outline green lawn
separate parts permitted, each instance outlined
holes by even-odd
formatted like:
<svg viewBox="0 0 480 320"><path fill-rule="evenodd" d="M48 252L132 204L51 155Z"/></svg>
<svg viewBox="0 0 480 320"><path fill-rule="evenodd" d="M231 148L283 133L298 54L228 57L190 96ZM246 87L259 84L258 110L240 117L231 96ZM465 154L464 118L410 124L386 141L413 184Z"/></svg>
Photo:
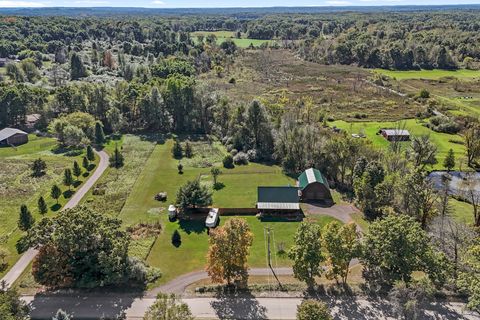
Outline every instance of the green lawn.
<svg viewBox="0 0 480 320"><path fill-rule="evenodd" d="M474 222L473 209L472 205L466 202L455 200L457 199L451 198L450 201L450 205L452 209L452 216L456 221L471 224Z"/></svg>
<svg viewBox="0 0 480 320"><path fill-rule="evenodd" d="M382 148L388 148L390 143L380 135L376 133L382 128L395 128L399 127L409 130L412 135L429 135L432 142L436 144L438 148L437 158L438 162L432 169L439 170L444 169L443 162L450 148L453 149L455 154L457 167L461 164L466 154L464 144L451 142L452 141L463 142L462 136L435 132L424 126L422 124L419 120L413 119L409 119L401 122L353 122L349 123L342 120L331 122L331 126L336 126L347 131L349 133L364 133L368 139L372 141L373 145ZM407 146L409 142L405 142L404 145Z"/></svg>
<svg viewBox="0 0 480 320"><path fill-rule="evenodd" d="M398 80L413 79L426 79L435 80L446 77L455 77L461 79L467 79L480 78L480 71L476 70L472 70L462 69L452 71L436 69L432 70L405 71L399 71L380 69L375 69L374 72L380 73L389 77L394 78Z"/></svg>
<svg viewBox="0 0 480 320"><path fill-rule="evenodd" d="M265 43L271 44L277 41L273 40L251 39L245 38L243 34L241 38L236 38L235 32L229 31L197 31L192 33L191 32L191 36L196 43L198 41L197 36L202 35L205 37L210 34L214 34L217 39L217 44L221 44L223 42L228 39L232 40L238 47L243 48L248 48L251 44L255 47L258 47Z"/></svg>
<svg viewBox="0 0 480 320"><path fill-rule="evenodd" d="M54 215L68 200L72 196L71 192L66 192L60 197L58 206L50 196L50 188L55 182L64 192L68 189L62 185L63 172L65 168L72 168L74 159L78 161L81 166L82 153L68 157L65 153L53 152L57 142L51 138L46 138L29 135L29 142L16 148L6 147L0 149L0 222L0 246L5 248L10 252L6 260L9 268L15 263L19 256L16 252L15 245L18 239L23 235L17 226L18 213L21 205L26 204L38 222L41 218L37 206L37 201L40 196L44 197L49 208L47 215ZM30 166L33 161L41 157L47 164L46 175L36 178L32 177ZM72 192L82 184L89 176L80 176L77 186L71 188ZM9 269L0 271L1 276Z"/></svg>
<svg viewBox="0 0 480 320"><path fill-rule="evenodd" d="M177 171L178 161L171 156L172 140L168 140L164 143L156 145L137 180L119 216L126 226L133 225L139 222L162 221L162 232L153 245L147 260L149 264L160 268L163 274L162 283L182 274L195 270L201 270L205 264L205 258L208 247L208 237L203 221L178 222L170 222L167 217L166 207L175 201L175 194L179 187L187 181L200 177L203 184L212 187L212 179L209 172L211 167L205 164L211 164L221 167L221 160L226 153L222 145L216 141L209 141L206 136L197 141L192 143L195 156L191 159L181 159L184 166L184 173L180 175ZM223 174L219 176L219 181L224 184L224 188L214 192L213 198L214 206L223 207L239 207L244 208L253 207L256 201L257 185L294 185L294 180L284 175L279 167L251 163L246 166L238 166L233 169L226 169L222 167ZM260 222L255 216L243 216L248 222L254 234L255 239L249 260L252 266L265 266L265 252L263 238L263 227L268 226L273 228L277 245L283 242L286 250L291 245L298 222ZM171 244L171 237L175 229L181 233L182 243L178 248ZM169 200L163 203L154 200L154 194L166 190ZM322 225L333 220L331 217L309 217ZM289 261L284 257L277 257L278 265L288 265ZM140 243L134 246L136 252L142 252L147 243ZM222 217L221 223L223 223L232 217Z"/></svg>
<svg viewBox="0 0 480 320"><path fill-rule="evenodd" d="M201 270L205 267L208 248L208 238L207 231L204 227L204 221L180 222L169 222L166 213L160 217L164 227L161 234L156 241L147 260L147 264L160 268L163 275L159 283L164 283L180 275L197 270ZM250 227L254 236L254 239L248 260L251 267L266 267L266 253L264 235L264 227L270 227L273 231L275 244L272 248L272 262L278 266L287 266L291 265L290 260L284 255L277 254L278 248L283 246L284 250L288 250L293 243L293 236L300 222L262 222L254 216L238 216L246 220ZM336 219L326 216L317 216L308 218L322 226ZM175 230L178 230L181 236L181 244L178 248L171 244L171 236ZM221 217L221 224L223 224L233 217Z"/></svg>

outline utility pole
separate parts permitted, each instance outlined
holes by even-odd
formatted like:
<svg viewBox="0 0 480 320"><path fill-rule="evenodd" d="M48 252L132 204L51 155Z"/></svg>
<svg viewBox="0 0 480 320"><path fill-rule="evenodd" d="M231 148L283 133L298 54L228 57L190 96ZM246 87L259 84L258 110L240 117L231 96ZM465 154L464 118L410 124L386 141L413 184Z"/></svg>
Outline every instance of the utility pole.
<svg viewBox="0 0 480 320"><path fill-rule="evenodd" d="M271 262L271 258L270 239L270 229L269 227L265 227L265 228L267 235L267 255L268 265L278 283L279 286L282 291L283 289L281 283L276 274L272 266Z"/></svg>

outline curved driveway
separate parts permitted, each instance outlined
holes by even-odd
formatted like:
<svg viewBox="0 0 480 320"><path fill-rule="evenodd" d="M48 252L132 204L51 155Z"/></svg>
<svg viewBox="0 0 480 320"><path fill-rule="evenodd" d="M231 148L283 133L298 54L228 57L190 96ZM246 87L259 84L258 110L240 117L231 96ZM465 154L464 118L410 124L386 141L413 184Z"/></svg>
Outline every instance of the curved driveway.
<svg viewBox="0 0 480 320"><path fill-rule="evenodd" d="M75 207L81 200L90 189L97 181L108 167L109 163L109 158L108 154L104 151L94 151L99 156L100 160L98 165L95 171L89 178L75 193L65 205L62 209L63 210ZM5 282L6 286L9 287L18 279L32 261L37 253L37 249L31 248L26 251L9 271L0 281L0 282Z"/></svg>

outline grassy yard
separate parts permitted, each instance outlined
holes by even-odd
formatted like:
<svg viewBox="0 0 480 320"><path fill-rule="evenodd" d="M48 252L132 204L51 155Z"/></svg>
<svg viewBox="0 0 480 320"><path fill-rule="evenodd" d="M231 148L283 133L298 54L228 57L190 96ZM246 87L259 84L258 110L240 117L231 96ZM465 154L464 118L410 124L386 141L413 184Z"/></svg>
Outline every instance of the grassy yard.
<svg viewBox="0 0 480 320"><path fill-rule="evenodd" d="M380 69L375 69L374 72L380 73L389 77L394 78L398 80L413 79L422 79L437 80L441 78L450 77L454 77L460 79L467 79L480 78L480 71L476 70L458 69L460 70L442 70L438 69L430 70L421 70L399 71Z"/></svg>
<svg viewBox="0 0 480 320"><path fill-rule="evenodd" d="M196 42L198 41L197 36L202 35L205 37L211 34L215 35L217 40L216 39L217 44L221 44L223 42L228 39L232 40L238 47L243 48L248 48L251 44L255 47L259 47L265 43L272 44L276 41L274 40L250 39L246 38L243 33L241 38L236 38L235 32L229 31L197 31L190 34L194 41Z"/></svg>
<svg viewBox="0 0 480 320"><path fill-rule="evenodd" d="M464 202L451 198L450 200L450 204L452 211L452 216L456 221L471 224L474 222L473 209L472 205L466 202Z"/></svg>
<svg viewBox="0 0 480 320"><path fill-rule="evenodd" d="M74 159L78 161L81 166L83 154L83 150L69 156L64 152L56 150L56 141L51 138L46 138L29 135L29 143L15 148L8 147L0 149L0 222L0 246L5 248L10 252L6 260L8 264L7 270L0 270L0 277L13 265L18 258L15 247L17 241L23 234L17 227L18 213L21 205L26 204L37 221L41 219L37 206L37 201L40 196L44 197L49 208L47 215L53 215L66 203L73 193L89 176L89 171L82 174L70 191L62 184L63 173L65 168L72 168ZM31 176L30 164L37 158L42 158L47 164L46 175L36 178ZM50 197L50 188L55 183L62 189L63 193L57 205L55 200ZM91 166L92 171L96 163Z"/></svg>
<svg viewBox="0 0 480 320"><path fill-rule="evenodd" d="M204 269L206 262L206 256L208 249L208 238L207 231L204 226L204 221L176 222L169 222L166 214L162 214L161 219L165 228L153 246L147 261L147 264L161 268L163 275L159 282L164 283L182 274L197 270ZM254 239L249 258L249 265L252 267L266 267L266 252L264 234L264 228L269 226L273 230L275 245L272 249L272 255L273 263L279 266L287 266L291 264L290 260L283 254L278 254L279 249L288 250L293 243L293 236L300 222L262 222L254 216L240 216L240 218L245 219L249 225L254 236ZM326 216L316 216L308 218L314 223L318 223L322 226L336 219ZM175 230L179 231L182 241L180 247L175 247L171 242L171 237ZM233 217L221 217L221 224L223 224Z"/></svg>
<svg viewBox="0 0 480 320"><path fill-rule="evenodd" d="M364 133L368 139L372 141L373 145L382 148L388 148L390 143L380 135L376 135L380 128L395 128L399 126L409 130L412 135L429 135L432 142L436 144L438 148L437 161L439 162L431 168L437 170L443 169L443 162L450 148L454 151L455 154L457 167L462 163L465 157L466 153L462 138L458 135L454 135L436 132L422 125L421 121L414 119L411 119L399 122L353 122L337 121L331 122L331 126L336 126L350 133ZM408 142L404 142L405 146L408 145Z"/></svg>
<svg viewBox="0 0 480 320"><path fill-rule="evenodd" d="M220 143L203 136L193 140L194 157L190 159L181 159L184 166L184 174L178 174L177 167L179 161L172 157L171 150L173 143L171 139L162 144L157 144L143 168L119 216L127 227L140 222L151 222L160 221L162 225L162 232L153 245L147 259L149 264L160 268L163 274L162 283L182 274L203 268L208 247L208 236L203 221L182 221L170 222L167 217L166 207L175 200L176 190L188 180L199 178L203 184L213 188L210 173L211 165L221 166L221 160L226 152ZM252 207L256 201L257 185L294 185L294 180L284 175L279 167L251 163L246 166L238 166L233 169L222 169L223 173L218 180L225 185L222 189L214 192L212 205L220 207ZM287 249L292 243L294 233L299 222L260 222L255 216L242 216L250 225L255 238L249 261L252 266L265 266L265 252L263 236L263 228L266 226L273 227L276 245ZM181 245L177 248L170 242L174 230L179 230L182 240ZM154 200L154 194L163 191L168 193L168 201L163 203ZM308 218L322 225L334 220L333 218L321 216ZM133 244L135 253L144 252L144 248L148 247L148 241ZM288 265L289 261L284 257L277 257L278 265ZM221 224L232 217L222 217Z"/></svg>

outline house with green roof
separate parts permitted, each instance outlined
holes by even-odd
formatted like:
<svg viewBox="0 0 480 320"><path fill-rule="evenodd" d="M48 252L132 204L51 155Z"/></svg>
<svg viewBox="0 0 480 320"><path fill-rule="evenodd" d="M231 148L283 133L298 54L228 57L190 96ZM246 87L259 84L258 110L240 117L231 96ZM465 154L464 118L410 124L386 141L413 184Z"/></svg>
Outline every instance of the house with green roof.
<svg viewBox="0 0 480 320"><path fill-rule="evenodd" d="M330 190L328 182L324 175L318 170L314 168L310 168L306 170L299 176L297 184L299 189L300 195L300 199L304 202L320 202L329 205L333 205L333 199Z"/></svg>

